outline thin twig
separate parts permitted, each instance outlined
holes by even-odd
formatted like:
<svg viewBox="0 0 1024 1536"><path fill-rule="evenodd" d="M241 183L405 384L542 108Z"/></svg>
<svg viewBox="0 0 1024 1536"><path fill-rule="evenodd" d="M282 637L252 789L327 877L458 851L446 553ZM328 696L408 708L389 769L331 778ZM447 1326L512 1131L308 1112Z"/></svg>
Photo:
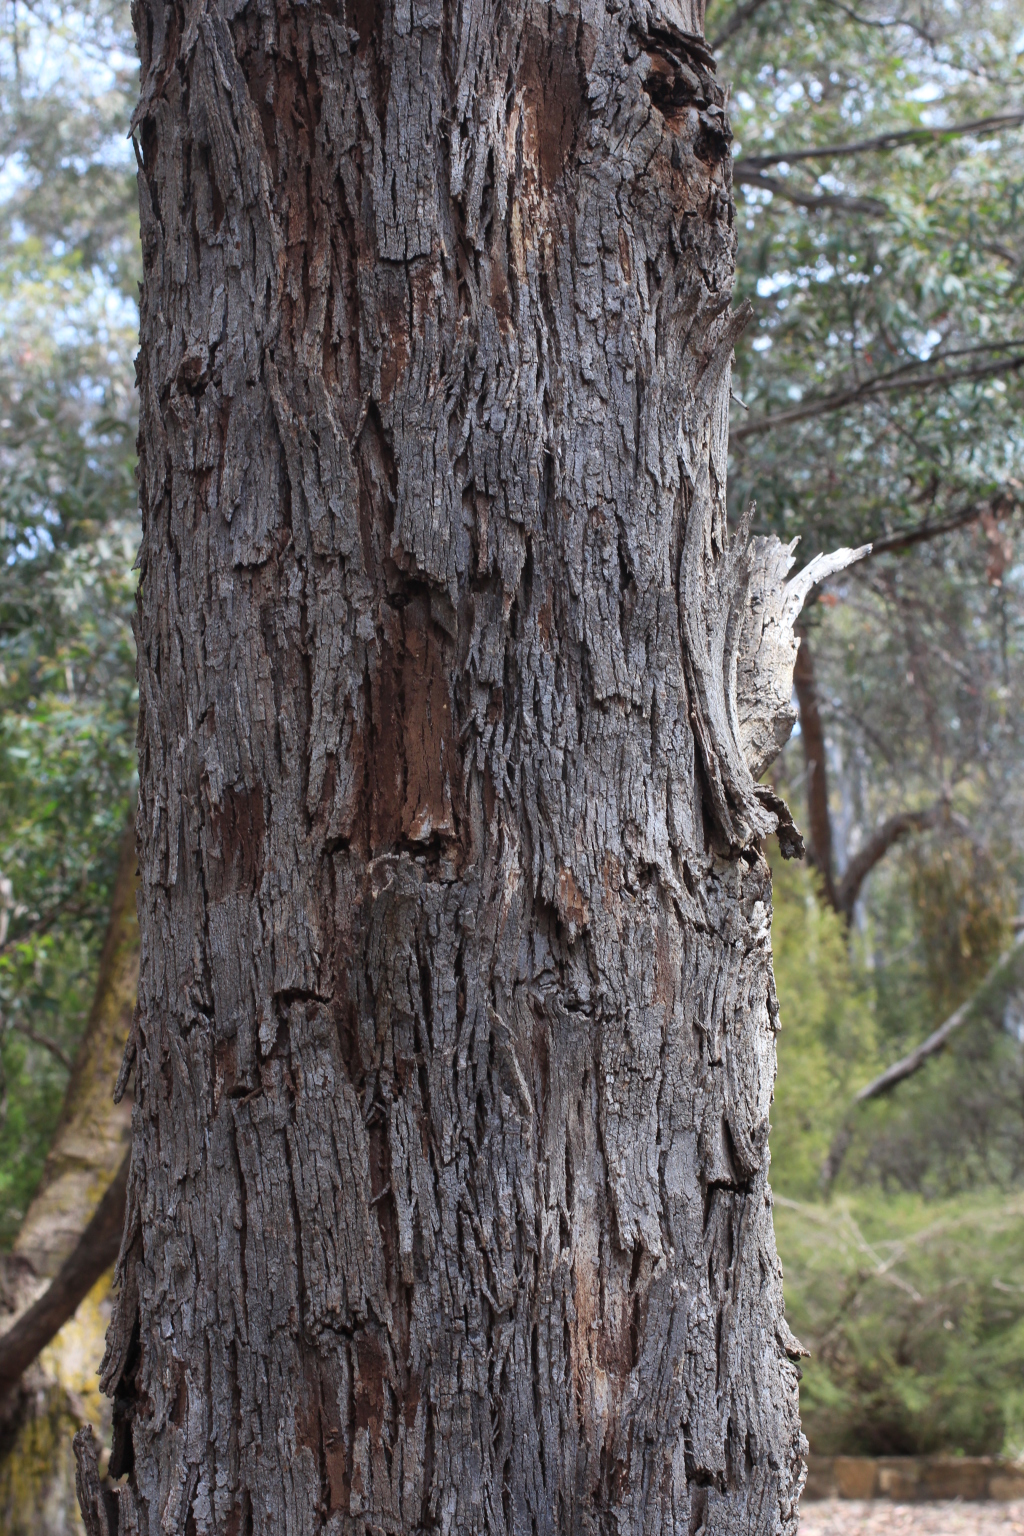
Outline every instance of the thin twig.
<svg viewBox="0 0 1024 1536"><path fill-rule="evenodd" d="M755 173L780 164L811 160L829 160L876 152L887 152L909 143L929 142L976 133L997 132L1000 128L1024 125L1024 110L1014 109L967 122L936 127L927 126L895 131L864 140L805 149L795 149L754 156L744 156L734 162L734 176L742 175L741 166L749 173Z"/></svg>
<svg viewBox="0 0 1024 1536"><path fill-rule="evenodd" d="M889 212L887 204L878 199L853 197L841 194L820 194L804 192L790 185L785 179L746 169L748 162L741 160L734 163L734 181L746 186L758 187L769 191L811 211L827 210L881 217Z"/></svg>
<svg viewBox="0 0 1024 1536"><path fill-rule="evenodd" d="M0 956L33 938L45 932L61 917L71 917L81 915L86 909L86 904L73 902L70 893L68 898L46 911L16 934L9 934L0 945Z"/></svg>
<svg viewBox="0 0 1024 1536"><path fill-rule="evenodd" d="M732 428L730 437L733 442L837 411L849 406L884 397L926 392L938 388L950 388L958 384L977 381L1024 368L1024 351L1016 355L988 363L980 363L966 368L936 371L907 377L928 365L923 361L912 362L843 390L811 399L789 409L745 421ZM1019 339L970 350L991 352L1021 346ZM950 353L927 361L942 362Z"/></svg>
<svg viewBox="0 0 1024 1536"><path fill-rule="evenodd" d="M36 1031L24 1022L14 1020L9 1023L9 1028L13 1029L35 1044L45 1049L52 1054L69 1073L72 1071L72 1062L70 1058L58 1043Z"/></svg>

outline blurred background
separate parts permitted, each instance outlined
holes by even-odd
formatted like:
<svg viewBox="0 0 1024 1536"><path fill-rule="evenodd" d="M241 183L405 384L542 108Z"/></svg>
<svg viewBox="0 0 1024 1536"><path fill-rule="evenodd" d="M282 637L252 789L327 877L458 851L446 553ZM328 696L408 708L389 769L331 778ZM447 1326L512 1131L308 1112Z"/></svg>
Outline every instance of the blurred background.
<svg viewBox="0 0 1024 1536"><path fill-rule="evenodd" d="M873 555L825 590L805 615L797 682L800 725L771 775L804 832L809 860L776 866L774 938L782 1026L771 1144L777 1230L791 1324L808 1349L801 1395L811 1449L823 1454L1024 1453L1024 1006L1021 722L1024 568L1019 551L1024 483L1024 0L710 0L706 31L732 89L739 300L753 305L735 367L731 489L734 520L754 501L753 530L799 539L800 563L821 550L873 540ZM132 142L126 135L139 84L128 10L117 0L0 0L0 1328L33 1298L75 1249L127 1146L129 1104L109 1100L130 1021L137 962L129 824L134 792L134 362L140 269ZM0 1529L15 1534L78 1530L69 1437L81 1422L106 1423L96 1386L110 1276L103 1277L0 1408Z"/></svg>

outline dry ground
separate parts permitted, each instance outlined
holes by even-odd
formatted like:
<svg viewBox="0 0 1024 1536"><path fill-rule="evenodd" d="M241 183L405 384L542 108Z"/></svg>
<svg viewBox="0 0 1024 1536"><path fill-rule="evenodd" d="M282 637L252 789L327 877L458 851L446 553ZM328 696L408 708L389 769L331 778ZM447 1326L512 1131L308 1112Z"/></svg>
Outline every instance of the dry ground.
<svg viewBox="0 0 1024 1536"><path fill-rule="evenodd" d="M1024 1503L969 1503L954 1501L920 1504L897 1504L887 1500L863 1501L829 1500L803 1504L799 1536L1024 1536Z"/></svg>

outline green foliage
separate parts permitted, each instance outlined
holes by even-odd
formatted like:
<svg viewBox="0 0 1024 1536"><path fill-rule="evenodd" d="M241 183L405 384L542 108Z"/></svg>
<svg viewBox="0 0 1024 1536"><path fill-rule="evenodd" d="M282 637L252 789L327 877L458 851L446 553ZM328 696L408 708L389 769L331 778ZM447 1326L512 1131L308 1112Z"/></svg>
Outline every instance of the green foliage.
<svg viewBox="0 0 1024 1536"><path fill-rule="evenodd" d="M992 964L1006 943L1014 906L1005 873L986 850L963 838L947 838L938 843L927 840L912 847L908 858L910 894L924 960L922 984L936 1015L948 1014L980 985Z"/></svg>
<svg viewBox="0 0 1024 1536"><path fill-rule="evenodd" d="M0 241L0 880L0 1244L13 1237L41 1170L67 1082L67 1070L87 1015L119 844L133 792L136 701L131 627L137 530L131 364L137 330L138 233L130 150L123 140L137 77L125 8L101 2L68 8L14 5L0 19L0 153L5 175Z"/></svg>
<svg viewBox="0 0 1024 1536"><path fill-rule="evenodd" d="M945 130L1018 108L1024 24L1023 0L863 0L766 0L754 9L736 2L709 6L708 35L723 33L719 69L731 82L736 156L738 264L737 297L751 301L754 317L737 350L731 447L730 492L733 516L754 499L760 527L803 539L800 555L937 522L972 508L979 516L961 530L867 562L833 584L808 615L827 745L838 868L890 814L945 802L950 814L929 847L936 860L974 845L1004 882L1003 912L1021 875L1024 566L1014 553L1024 484L1024 257L1019 210L1024 184L1024 123L928 137L850 153L822 152L912 130ZM919 904L930 875L914 876L912 840L872 877L858 916L860 935L893 985L877 1016L879 1032L902 1028L908 1040L957 985L967 934L932 935L940 958L925 989L914 972L928 945L918 919L905 920L900 903ZM776 770L779 786L800 801L801 749L797 739ZM953 926L964 922L948 891L940 903ZM809 413L760 432L765 421L797 410Z"/></svg>
<svg viewBox="0 0 1024 1536"><path fill-rule="evenodd" d="M1024 992L1024 957L977 997L975 1015L947 1051L891 1096L858 1110L841 1193L826 1203L816 1185L821 1162L858 1086L893 1058L874 1026L878 997L870 975L849 953L837 916L823 904L807 871L783 865L776 869L773 938L782 1029L771 1142L776 1228L790 1325L811 1351L800 1392L804 1427L815 1452L853 1454L1020 1453L1024 1443L1024 1196L1007 1193L1024 1175L1024 1066L1020 1041L1001 1026Z"/></svg>
<svg viewBox="0 0 1024 1536"><path fill-rule="evenodd" d="M8 938L0 949L0 1012L4 1028L0 1050L0 1243L13 1237L41 1168L60 1106L70 1061L87 1015L96 960L103 935L119 841L128 812L135 766L133 740L137 704L128 618L134 544L125 534L119 542L77 551L57 568L59 626L19 632L0 652L6 657L0 695L0 868L13 887Z"/></svg>
<svg viewBox="0 0 1024 1536"><path fill-rule="evenodd" d="M892 147L802 160L795 153L921 127L948 127L1018 107L1024 7L1019 0L861 0L766 0L753 8L736 1L709 6L708 35L723 34L719 70L731 80L737 168L738 296L751 300L754 318L737 350L730 493L733 516L754 499L760 528L802 538L801 554L933 523L970 509L981 515L958 531L867 562L833 584L808 615L826 749L836 876L894 812L943 808L930 830L893 846L864 886L848 939L806 875L778 868L773 929L782 1026L771 1143L779 1238L793 1327L814 1350L804 1378L803 1409L812 1446L823 1451L1017 1450L1023 1445L1019 1190L1024 1173L1024 1063L1016 998L988 998L943 1054L885 1099L856 1110L839 1193L826 1205L817 1192L817 1170L857 1087L925 1038L976 986L1007 939L1022 880L1024 568L1015 551L1024 478L1024 297L1020 207L1024 181L1024 126L932 136ZM804 826L806 767L798 734L772 773ZM779 163L755 166L754 157L782 153Z"/></svg>
<svg viewBox="0 0 1024 1536"><path fill-rule="evenodd" d="M781 1028L777 1043L778 1063L770 1143L772 1187L786 1195L808 1199L817 1193L820 1170L835 1129L854 1091L870 1074L876 1059L870 992L853 975L843 921L819 898L816 879L806 865L773 861L774 909L772 930L775 978L781 1013Z"/></svg>
<svg viewBox="0 0 1024 1536"><path fill-rule="evenodd" d="M792 1328L812 1352L803 1368L800 1408L812 1449L823 1454L1021 1453L1024 1441L1024 1198L972 1197L935 1205L915 1197L881 1200L875 1194L838 1199L829 1206L799 1204L783 1197L775 1203L776 1232L786 1274L787 1311Z"/></svg>
<svg viewBox="0 0 1024 1536"><path fill-rule="evenodd" d="M739 293L754 300L756 320L738 354L737 380L751 417L738 412L733 426L742 432L756 414L778 412L902 368L905 380L935 372L935 358L946 355L951 369L998 366L1009 354L988 350L1024 337L1018 206L1024 179L1024 127L952 136L870 153L791 161L765 169L775 190L739 170ZM975 120L1015 105L1024 11L1016 0L924 7L910 3L848 7L833 0L770 0L724 45L722 67L733 81L736 152L742 161L752 156L862 142L882 133ZM753 496L769 524L814 540L857 539L1007 488L1021 469L1021 385L1013 371L969 378L951 388L881 395L764 435L736 439L732 490L738 507ZM712 5L709 29L724 19ZM792 197L817 200L817 207L800 206Z"/></svg>

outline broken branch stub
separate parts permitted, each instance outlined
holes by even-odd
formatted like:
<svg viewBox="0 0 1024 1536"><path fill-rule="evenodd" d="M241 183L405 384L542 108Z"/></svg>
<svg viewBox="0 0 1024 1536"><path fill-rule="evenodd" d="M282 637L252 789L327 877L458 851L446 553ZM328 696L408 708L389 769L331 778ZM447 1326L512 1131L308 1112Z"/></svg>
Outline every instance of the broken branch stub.
<svg viewBox="0 0 1024 1536"><path fill-rule="evenodd" d="M716 563L698 560L690 542L702 537L709 546L710 498L701 496L698 485L687 529L686 628L696 728L718 827L730 846L740 847L792 823L782 802L756 783L787 742L797 717L792 702L794 668L799 644L794 627L811 588L869 554L871 545L816 555L795 577L785 580L795 561L796 539L785 545L774 535L749 537L749 516ZM779 840L787 857L798 850L784 831Z"/></svg>

